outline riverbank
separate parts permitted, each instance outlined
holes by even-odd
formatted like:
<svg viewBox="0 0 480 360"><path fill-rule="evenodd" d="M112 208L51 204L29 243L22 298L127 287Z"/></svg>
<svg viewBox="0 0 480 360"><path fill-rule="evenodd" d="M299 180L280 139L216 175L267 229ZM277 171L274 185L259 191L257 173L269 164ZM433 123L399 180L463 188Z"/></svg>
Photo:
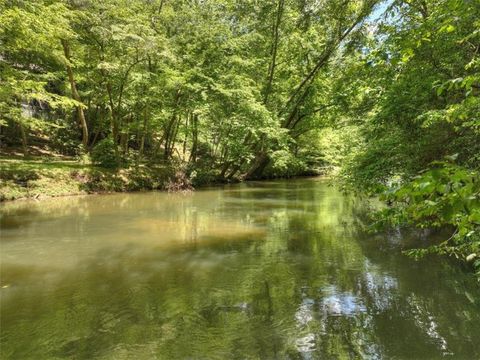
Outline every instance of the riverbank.
<svg viewBox="0 0 480 360"><path fill-rule="evenodd" d="M130 166L126 168L107 168L82 162L74 158L58 157L33 156L27 159L16 156L9 157L4 155L0 157L0 202L27 199L39 199L53 197L92 194L157 190L178 191L206 185L211 185L227 182L212 173L200 170L192 172L188 177L180 165L166 164L161 165L143 163ZM322 173L311 171L297 175L301 177L318 176ZM236 179L232 179L228 182L239 181Z"/></svg>
<svg viewBox="0 0 480 360"><path fill-rule="evenodd" d="M121 192L149 190L165 190L175 179L176 174L172 166L148 166L144 164L120 169L110 169L82 163L75 160L37 157L30 159L0 158L0 202L13 200L65 196L98 193Z"/></svg>

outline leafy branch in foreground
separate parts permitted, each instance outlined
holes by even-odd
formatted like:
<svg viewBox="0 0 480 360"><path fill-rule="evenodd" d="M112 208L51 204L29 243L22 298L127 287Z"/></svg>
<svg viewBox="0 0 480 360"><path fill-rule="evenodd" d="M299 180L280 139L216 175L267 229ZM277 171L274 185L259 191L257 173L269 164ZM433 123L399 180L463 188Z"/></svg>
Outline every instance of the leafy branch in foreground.
<svg viewBox="0 0 480 360"><path fill-rule="evenodd" d="M472 262L478 276L480 276L480 173L457 165L453 163L454 157L449 157L449 161L432 163L432 167L428 170L415 177L412 181L396 187L392 187L382 194L382 198L390 206L376 213L374 227L413 225L420 228L436 228L452 226L454 230L453 234L442 243L425 248L408 250L406 254L415 258L420 258L428 254L435 254L453 256L464 261Z"/></svg>

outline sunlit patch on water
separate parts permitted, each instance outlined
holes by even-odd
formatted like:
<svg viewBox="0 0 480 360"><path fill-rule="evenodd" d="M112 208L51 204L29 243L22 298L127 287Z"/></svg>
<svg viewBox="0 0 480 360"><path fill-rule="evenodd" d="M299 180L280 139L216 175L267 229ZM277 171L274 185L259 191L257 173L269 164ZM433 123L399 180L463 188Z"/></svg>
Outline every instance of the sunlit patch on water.
<svg viewBox="0 0 480 360"><path fill-rule="evenodd" d="M313 309L314 301L313 299L305 298L307 299L303 299L296 313L295 314L295 318L297 322L297 326L299 327L303 327L313 320Z"/></svg>
<svg viewBox="0 0 480 360"><path fill-rule="evenodd" d="M315 350L315 336L312 332L296 340L296 349L301 353L305 355L305 353L309 353ZM306 358L311 358L309 357L303 357Z"/></svg>
<svg viewBox="0 0 480 360"><path fill-rule="evenodd" d="M362 301L350 292L341 292L333 285L321 290L325 295L322 301L320 306L321 310L325 315L330 316L353 316L362 313L366 312L366 306L361 302Z"/></svg>
<svg viewBox="0 0 480 360"><path fill-rule="evenodd" d="M392 276L384 273L377 267L373 265L366 259L365 264L364 282L366 290L374 302L374 306L372 310L379 311L384 311L392 307L395 299L396 290L398 286L398 280Z"/></svg>
<svg viewBox="0 0 480 360"><path fill-rule="evenodd" d="M407 300L408 304L410 305L413 316L414 321L417 327L423 331L427 336L431 338L434 344L441 350L444 355L453 355L453 353L448 350L448 344L446 339L439 333L439 329L438 324L434 316L430 314L426 307L421 300L417 299L415 295L412 294Z"/></svg>

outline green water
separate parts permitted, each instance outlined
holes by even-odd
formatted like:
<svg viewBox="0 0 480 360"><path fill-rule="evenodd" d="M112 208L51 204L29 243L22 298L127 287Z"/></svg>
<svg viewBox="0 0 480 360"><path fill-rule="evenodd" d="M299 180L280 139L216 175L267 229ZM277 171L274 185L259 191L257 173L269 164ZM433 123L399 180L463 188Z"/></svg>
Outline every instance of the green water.
<svg viewBox="0 0 480 360"><path fill-rule="evenodd" d="M430 241L436 235L394 232L375 236L362 232L362 220L368 208L359 200L342 195L322 179L249 183L185 194L147 193L62 198L42 201L4 204L1 208L1 359L362 359L480 359L480 287L472 275L455 263L434 258L416 262L400 255L401 248Z"/></svg>

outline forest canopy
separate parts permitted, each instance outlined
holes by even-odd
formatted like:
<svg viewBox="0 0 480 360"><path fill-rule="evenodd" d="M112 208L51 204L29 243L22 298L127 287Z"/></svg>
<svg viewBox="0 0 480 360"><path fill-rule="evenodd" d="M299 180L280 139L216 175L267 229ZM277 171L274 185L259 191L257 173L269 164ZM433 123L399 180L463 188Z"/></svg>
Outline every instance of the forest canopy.
<svg viewBox="0 0 480 360"><path fill-rule="evenodd" d="M315 155L305 134L322 126L328 104L323 101L335 79L327 72L335 58L341 58L360 37L377 0L316 2L296 1L111 1L3 1L2 7L0 40L2 45L2 139L7 145L22 142L26 153L32 137L46 137L55 150L72 155L111 151L116 166L126 162L133 154L142 159L162 161L180 160L201 168L212 170L221 178L260 177L271 160L271 171L284 175L307 170L309 156Z"/></svg>

